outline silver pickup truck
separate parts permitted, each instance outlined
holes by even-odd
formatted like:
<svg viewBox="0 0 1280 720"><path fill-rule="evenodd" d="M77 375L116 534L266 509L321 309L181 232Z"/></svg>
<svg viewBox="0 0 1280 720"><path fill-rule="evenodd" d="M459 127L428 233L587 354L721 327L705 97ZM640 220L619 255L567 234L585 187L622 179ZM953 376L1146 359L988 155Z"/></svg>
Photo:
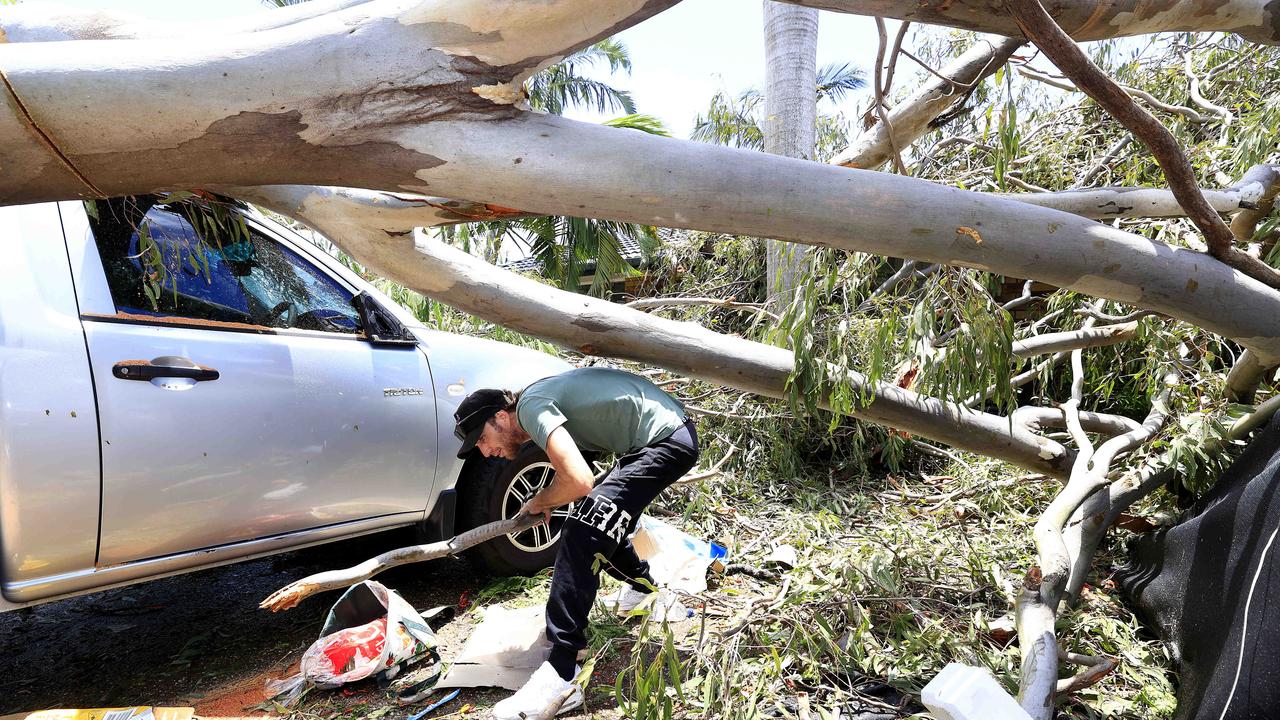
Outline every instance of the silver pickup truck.
<svg viewBox="0 0 1280 720"><path fill-rule="evenodd" d="M569 367L554 357L513 346L434 331L313 244L247 206L222 206L213 220L206 204L143 197L0 207L0 611L401 526L417 525L430 540L466 527L511 515L551 477L550 467L532 446L513 462L457 459L452 414L465 394L479 387L517 388ZM528 572L551 563L560 520L481 548L481 559L497 571Z"/></svg>

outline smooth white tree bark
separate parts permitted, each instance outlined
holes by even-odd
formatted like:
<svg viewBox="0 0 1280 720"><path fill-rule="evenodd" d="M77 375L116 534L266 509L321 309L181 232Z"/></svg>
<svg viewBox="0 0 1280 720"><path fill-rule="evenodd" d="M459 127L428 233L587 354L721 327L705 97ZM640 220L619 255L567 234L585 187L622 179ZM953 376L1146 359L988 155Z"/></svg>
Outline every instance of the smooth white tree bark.
<svg viewBox="0 0 1280 720"><path fill-rule="evenodd" d="M454 14L446 21L437 5L373 0L338 12L220 41L118 40L104 53L99 42L0 44L0 67L17 93L4 96L12 112L0 116L0 147L6 148L0 203L62 198L91 193L36 135L13 103L21 96L39 125L94 187L111 195L225 184L329 182L452 197L540 214L587 215L656 225L751 235L977 268L1042 281L1177 317L1243 343L1265 363L1280 360L1280 294L1199 253L1174 248L1063 213L906 178L670 139L518 111L512 106L521 78L565 51L645 18L671 2L551 0L497 17ZM509 38L495 29L516 24L523 32ZM479 0L459 7L492 6Z"/></svg>

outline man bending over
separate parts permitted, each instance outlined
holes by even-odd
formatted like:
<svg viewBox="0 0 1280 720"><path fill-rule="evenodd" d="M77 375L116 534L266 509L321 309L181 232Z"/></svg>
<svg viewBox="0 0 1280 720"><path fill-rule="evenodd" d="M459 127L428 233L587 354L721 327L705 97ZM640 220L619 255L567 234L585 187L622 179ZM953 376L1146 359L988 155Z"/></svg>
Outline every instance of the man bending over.
<svg viewBox="0 0 1280 720"><path fill-rule="evenodd" d="M527 502L522 511L549 520L552 509L580 500L562 528L546 612L547 636L553 647L549 658L516 694L494 706L496 720L514 720L536 714L565 693L570 693L559 712L570 711L583 703L582 690L573 684L578 652L587 646L588 615L599 589L599 573L592 570L598 556L604 558L603 570L625 582L615 602L621 612L636 608L655 585L647 564L638 557L629 538L646 506L696 464L699 453L695 427L678 402L643 377L619 370L589 367L572 370L534 382L519 393L490 389L477 390L464 399L455 414L456 434L464 443L457 457L464 458L477 450L485 456L513 459L522 445L531 439L545 451L556 472L552 483ZM617 454L617 462L605 478L593 488L593 474L580 449Z"/></svg>

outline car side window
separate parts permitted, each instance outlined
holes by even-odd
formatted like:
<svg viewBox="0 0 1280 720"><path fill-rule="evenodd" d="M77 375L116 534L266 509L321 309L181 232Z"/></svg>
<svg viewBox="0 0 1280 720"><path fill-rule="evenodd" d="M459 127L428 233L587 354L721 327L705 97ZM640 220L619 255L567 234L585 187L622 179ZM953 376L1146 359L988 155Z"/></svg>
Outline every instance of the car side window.
<svg viewBox="0 0 1280 720"><path fill-rule="evenodd" d="M277 328L293 328L352 334L359 331L358 314L351 302L352 294L301 256L250 226L233 210L215 211L201 201L161 203L154 197L139 197L94 201L90 209L90 223L118 313L150 317L234 323Z"/></svg>

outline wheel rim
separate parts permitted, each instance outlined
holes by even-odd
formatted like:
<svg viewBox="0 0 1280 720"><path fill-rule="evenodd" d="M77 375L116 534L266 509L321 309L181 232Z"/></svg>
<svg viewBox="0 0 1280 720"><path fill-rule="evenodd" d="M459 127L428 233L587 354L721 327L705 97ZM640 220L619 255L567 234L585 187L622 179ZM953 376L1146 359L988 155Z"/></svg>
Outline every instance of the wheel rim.
<svg viewBox="0 0 1280 720"><path fill-rule="evenodd" d="M507 519L515 517L523 506L540 490L550 484L556 472L549 462L536 462L524 468L512 478L506 489L502 503L502 518ZM555 544L559 539L562 527L574 509L575 504L571 503L552 512L550 521L506 536L512 545L523 552L534 553L545 550Z"/></svg>

